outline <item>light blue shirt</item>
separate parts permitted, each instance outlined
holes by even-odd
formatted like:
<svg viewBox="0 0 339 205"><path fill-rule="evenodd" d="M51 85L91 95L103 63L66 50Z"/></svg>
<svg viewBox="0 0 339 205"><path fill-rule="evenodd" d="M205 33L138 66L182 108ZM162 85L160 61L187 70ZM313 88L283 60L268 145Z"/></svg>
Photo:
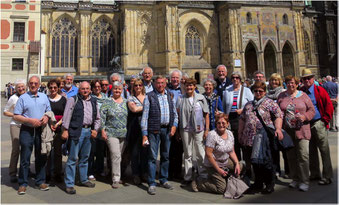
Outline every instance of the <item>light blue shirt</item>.
<svg viewBox="0 0 339 205"><path fill-rule="evenodd" d="M163 95L159 93L155 90L156 93L158 98L160 107L161 125L168 125L170 120L170 115L169 106L167 98L168 93L166 89L165 92ZM144 102L143 115L142 113L141 127L143 136L147 136L148 134L148 130L147 132L148 126L148 118L149 114L150 104L148 97L148 95L146 95ZM174 119L173 126L177 127L178 125L178 115L175 106L174 97L172 100L173 105Z"/></svg>
<svg viewBox="0 0 339 205"><path fill-rule="evenodd" d="M78 88L76 86L72 85L72 87L68 92L63 88L60 90L67 95L67 99L68 98L72 97L78 94Z"/></svg>
<svg viewBox="0 0 339 205"><path fill-rule="evenodd" d="M175 89L169 88L169 91L174 95L174 99L173 97L175 103L177 102L178 97L182 96L181 95L181 89L179 84L178 88ZM176 103L175 105L174 103L175 107L176 107Z"/></svg>
<svg viewBox="0 0 339 205"><path fill-rule="evenodd" d="M315 115L313 119L311 120L316 120L321 119L321 116L319 111L317 107L317 104L314 92L314 85L312 85L308 90L309 92L307 93L311 100L314 106L315 110Z"/></svg>
<svg viewBox="0 0 339 205"><path fill-rule="evenodd" d="M153 87L152 83L148 84L145 82L144 81L144 85L146 94L153 91Z"/></svg>
<svg viewBox="0 0 339 205"><path fill-rule="evenodd" d="M30 91L20 96L20 97L15 107L14 112L15 115L21 115L27 118L41 119L46 112L51 110L50 102L46 94L39 92L38 91L37 96L31 94L31 92ZM24 125L31 126L30 124L26 124Z"/></svg>

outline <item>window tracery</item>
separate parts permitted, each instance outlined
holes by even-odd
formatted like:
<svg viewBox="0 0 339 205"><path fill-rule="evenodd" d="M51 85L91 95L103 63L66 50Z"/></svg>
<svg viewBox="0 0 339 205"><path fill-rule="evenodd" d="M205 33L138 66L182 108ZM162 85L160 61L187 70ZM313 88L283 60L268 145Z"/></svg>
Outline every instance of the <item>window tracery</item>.
<svg viewBox="0 0 339 205"><path fill-rule="evenodd" d="M192 25L187 28L187 30L185 36L185 37L186 55L191 56L201 55L201 38L199 33L197 29Z"/></svg>

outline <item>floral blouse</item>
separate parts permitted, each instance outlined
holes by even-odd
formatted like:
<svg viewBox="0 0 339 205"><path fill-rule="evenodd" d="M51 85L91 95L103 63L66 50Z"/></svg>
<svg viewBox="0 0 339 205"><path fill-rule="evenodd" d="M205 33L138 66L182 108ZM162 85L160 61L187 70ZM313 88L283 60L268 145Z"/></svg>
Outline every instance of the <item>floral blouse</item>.
<svg viewBox="0 0 339 205"><path fill-rule="evenodd" d="M210 124L209 129L212 130L214 130L216 128L215 125L215 111L217 110L221 112L223 112L222 102L220 96L216 95L218 94L212 93L212 95L211 96L207 96L204 92L202 95L206 98L209 108L210 114L209 112Z"/></svg>
<svg viewBox="0 0 339 205"><path fill-rule="evenodd" d="M127 117L128 113L127 104L127 100L123 98L123 102L119 104L114 101L115 100L107 99L105 100L100 109L101 123L101 129L105 129L106 132L108 137L124 138L126 137L127 129Z"/></svg>
<svg viewBox="0 0 339 205"><path fill-rule="evenodd" d="M218 166L222 168L226 167L229 158L229 154L232 150L233 152L234 144L234 137L231 131L230 130L226 130L228 138L224 139L214 130L213 130L208 133L208 135L206 139L206 147L207 147L213 148L213 157L218 165ZM212 165L207 158L206 156L204 160L204 165L207 167L212 167Z"/></svg>
<svg viewBox="0 0 339 205"><path fill-rule="evenodd" d="M244 146L252 146L253 144L253 139L257 131L261 129L263 127L260 121L256 115L253 104L253 101L251 101L246 104L240 117L245 123L243 131L241 137L239 137L239 143ZM258 111L262 118L266 126L274 126L273 120L277 118L282 118L283 116L282 112L277 103L276 103L272 100L268 98L267 98L263 100L263 102L259 105L258 110Z"/></svg>

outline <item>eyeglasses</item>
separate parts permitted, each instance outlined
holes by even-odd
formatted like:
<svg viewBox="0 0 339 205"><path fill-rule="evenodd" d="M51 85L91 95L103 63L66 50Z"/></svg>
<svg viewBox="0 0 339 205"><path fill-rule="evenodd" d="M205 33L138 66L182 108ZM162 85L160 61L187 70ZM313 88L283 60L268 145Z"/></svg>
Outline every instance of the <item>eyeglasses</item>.
<svg viewBox="0 0 339 205"><path fill-rule="evenodd" d="M231 77L231 79L240 79L240 77L234 76L235 77Z"/></svg>
<svg viewBox="0 0 339 205"><path fill-rule="evenodd" d="M255 90L252 92L257 93L264 93L266 91L260 90Z"/></svg>
<svg viewBox="0 0 339 205"><path fill-rule="evenodd" d="M54 89L58 89L58 87L49 87L50 90Z"/></svg>
<svg viewBox="0 0 339 205"><path fill-rule="evenodd" d="M38 85L40 83L36 82L29 82L30 85Z"/></svg>
<svg viewBox="0 0 339 205"><path fill-rule="evenodd" d="M101 86L108 86L108 84L101 84Z"/></svg>
<svg viewBox="0 0 339 205"><path fill-rule="evenodd" d="M142 85L140 84L134 84L135 87L142 87Z"/></svg>

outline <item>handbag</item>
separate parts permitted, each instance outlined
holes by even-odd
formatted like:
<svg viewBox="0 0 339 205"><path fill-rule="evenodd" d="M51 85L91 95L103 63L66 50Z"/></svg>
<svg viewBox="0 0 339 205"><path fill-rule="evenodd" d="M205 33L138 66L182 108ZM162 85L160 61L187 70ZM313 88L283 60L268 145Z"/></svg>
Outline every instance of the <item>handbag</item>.
<svg viewBox="0 0 339 205"><path fill-rule="evenodd" d="M275 143L274 144L278 147L275 147L279 150L285 150L290 149L294 147L294 144L292 139L290 135L283 129L282 128L283 139L279 141L277 137L275 137L275 128L269 127L267 127L260 115L258 111L259 110L255 110L258 118L261 123L269 136L273 136L274 138ZM277 141L279 142L276 142Z"/></svg>
<svg viewBox="0 0 339 205"><path fill-rule="evenodd" d="M245 182L244 182L239 178L237 178L232 175L228 177L227 182L226 189L224 193L224 198L233 199L239 199L245 191L249 188Z"/></svg>

